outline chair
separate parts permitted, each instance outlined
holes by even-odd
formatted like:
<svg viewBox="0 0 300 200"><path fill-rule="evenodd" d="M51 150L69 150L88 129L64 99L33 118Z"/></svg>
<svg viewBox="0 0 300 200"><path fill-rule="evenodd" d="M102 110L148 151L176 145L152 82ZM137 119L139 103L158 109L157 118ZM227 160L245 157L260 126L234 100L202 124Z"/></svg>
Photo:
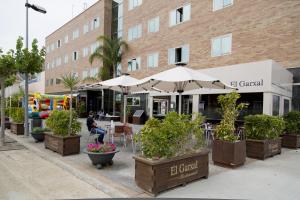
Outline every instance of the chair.
<svg viewBox="0 0 300 200"><path fill-rule="evenodd" d="M91 138L93 138L93 142L98 143L94 141L96 140L95 139L99 137L101 135L97 133L95 133L93 132L93 128L89 131L89 135L87 140L87 144L89 144Z"/></svg>
<svg viewBox="0 0 300 200"><path fill-rule="evenodd" d="M127 141L128 139L131 140L132 150L133 148L133 153L137 152L136 151L135 145L134 143L133 132L132 127L126 126L125 124L124 129L124 134L125 136L124 145L126 149Z"/></svg>

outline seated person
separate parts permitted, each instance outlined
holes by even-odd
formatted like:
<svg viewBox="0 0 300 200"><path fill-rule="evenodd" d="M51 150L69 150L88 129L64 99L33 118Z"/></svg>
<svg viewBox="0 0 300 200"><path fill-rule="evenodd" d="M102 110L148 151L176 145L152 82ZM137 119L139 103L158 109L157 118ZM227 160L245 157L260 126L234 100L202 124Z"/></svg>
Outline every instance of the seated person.
<svg viewBox="0 0 300 200"><path fill-rule="evenodd" d="M104 136L106 132L104 129L98 127L96 122L94 121L93 116L93 112L91 111L90 110L89 115L87 119L86 125L87 125L89 131L93 134L99 134L99 136L96 140L96 144L98 142L102 144L104 143L103 140Z"/></svg>

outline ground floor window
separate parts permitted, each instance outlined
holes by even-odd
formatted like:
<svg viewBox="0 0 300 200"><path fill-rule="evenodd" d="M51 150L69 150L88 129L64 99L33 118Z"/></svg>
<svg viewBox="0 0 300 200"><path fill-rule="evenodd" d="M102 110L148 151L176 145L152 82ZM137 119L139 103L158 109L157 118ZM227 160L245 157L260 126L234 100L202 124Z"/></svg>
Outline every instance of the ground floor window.
<svg viewBox="0 0 300 200"><path fill-rule="evenodd" d="M272 114L273 116L277 116L279 115L280 103L280 96L274 95L273 96L273 105Z"/></svg>

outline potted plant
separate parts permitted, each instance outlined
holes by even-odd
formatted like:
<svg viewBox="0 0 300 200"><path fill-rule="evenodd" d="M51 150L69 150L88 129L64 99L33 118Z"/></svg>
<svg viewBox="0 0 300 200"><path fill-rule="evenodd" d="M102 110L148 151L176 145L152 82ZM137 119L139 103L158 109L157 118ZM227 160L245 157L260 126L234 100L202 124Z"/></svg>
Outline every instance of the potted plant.
<svg viewBox="0 0 300 200"><path fill-rule="evenodd" d="M12 119L11 126L11 132L17 135L24 135L24 109L22 108L17 107L13 107L12 109L11 107L11 115Z"/></svg>
<svg viewBox="0 0 300 200"><path fill-rule="evenodd" d="M300 112L298 111L293 111L291 112L290 112L284 116L285 126L286 129L285 134L282 135L282 146L284 147L291 148L295 148L295 149L300 147Z"/></svg>
<svg viewBox="0 0 300 200"><path fill-rule="evenodd" d="M145 125L135 139L140 141L142 154L134 156L135 164L135 180L137 185L146 191L155 195L162 191L202 178L208 178L208 151L203 148L204 143L203 136L203 130L199 127L203 120L203 116L197 114L192 121L190 115L181 115L174 112L171 112L167 114L165 119L161 121L153 118L148 120Z"/></svg>
<svg viewBox="0 0 300 200"><path fill-rule="evenodd" d="M34 138L36 142L43 142L44 140L44 138L45 132L49 132L51 130L47 128L36 127L34 128L33 129L31 133L32 137Z"/></svg>
<svg viewBox="0 0 300 200"><path fill-rule="evenodd" d="M100 169L107 164L111 165L113 164L113 160L112 160L114 156L118 151L117 149L116 151L116 146L113 144L106 144L108 143L102 144L97 143L87 144L87 150L86 148L85 153L87 153L93 165L94 165L99 169Z"/></svg>
<svg viewBox="0 0 300 200"><path fill-rule="evenodd" d="M248 157L260 159L264 160L265 159L281 153L281 138L279 137L284 129L284 122L282 118L274 116L262 115L251 115L246 117L245 118L245 122L246 144L246 153Z"/></svg>
<svg viewBox="0 0 300 200"><path fill-rule="evenodd" d="M80 118L85 118L87 116L86 109L86 105L85 101L80 101L77 106L76 109L77 113Z"/></svg>
<svg viewBox="0 0 300 200"><path fill-rule="evenodd" d="M246 144L244 140L240 140L239 136L235 134L235 122L241 110L247 106L242 103L237 105L237 101L240 97L239 93L233 92L228 94L218 96L218 102L221 107L222 117L223 117L220 123L216 128L216 131L214 137L212 148L212 159L215 164L223 166L236 167L244 164L246 157Z"/></svg>
<svg viewBox="0 0 300 200"><path fill-rule="evenodd" d="M66 155L77 154L80 152L80 138L81 136L77 134L81 129L81 124L77 121L77 117L75 113L72 114L70 130L69 129L68 125L69 123L70 111L60 111L54 110L47 119L46 122L46 126L50 128L52 132L46 132L45 135L45 148L47 148L60 154L64 156Z"/></svg>

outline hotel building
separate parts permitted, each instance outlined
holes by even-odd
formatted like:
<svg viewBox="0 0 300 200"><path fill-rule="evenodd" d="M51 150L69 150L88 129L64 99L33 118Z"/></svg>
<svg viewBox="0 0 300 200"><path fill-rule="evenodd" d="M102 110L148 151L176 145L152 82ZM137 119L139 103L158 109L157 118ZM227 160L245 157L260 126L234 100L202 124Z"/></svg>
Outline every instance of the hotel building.
<svg viewBox="0 0 300 200"><path fill-rule="evenodd" d="M300 105L299 87L300 61L300 2L292 0L250 0L246 1L240 0L122 0L118 1L106 0L101 0L46 38L47 53L46 62L46 93L59 93L65 91L60 83L59 77L63 74L71 71L77 74L82 79L88 76L93 76L102 65L99 61L91 67L88 61L88 56L95 46L100 45L96 43L96 36L103 35L121 37L129 43L129 51L124 54L119 70L137 78L142 78L173 67L178 63L185 63L190 67L218 78L238 88L242 96L240 101L249 103L249 107L244 114L264 113L272 115L281 115L292 109L299 109ZM141 94L128 97L128 102L132 107L132 111L144 109L148 116L155 115L159 116L177 108L178 97L174 95L160 94ZM184 113L201 112L210 118L219 118L216 112L217 102L217 95L228 91L205 90L184 93L183 108ZM96 96L101 93L91 93Z"/></svg>

